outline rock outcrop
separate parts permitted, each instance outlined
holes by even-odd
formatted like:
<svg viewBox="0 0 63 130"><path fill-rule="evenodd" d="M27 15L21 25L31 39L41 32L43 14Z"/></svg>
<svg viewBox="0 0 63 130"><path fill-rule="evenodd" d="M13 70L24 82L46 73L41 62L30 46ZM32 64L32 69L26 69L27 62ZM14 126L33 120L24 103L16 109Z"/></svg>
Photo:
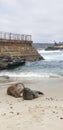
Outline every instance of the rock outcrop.
<svg viewBox="0 0 63 130"><path fill-rule="evenodd" d="M3 57L1 58L0 59L0 70L7 69L13 69L19 66L20 66L24 65L26 61L24 60L26 59L18 58L11 59L11 57Z"/></svg>
<svg viewBox="0 0 63 130"><path fill-rule="evenodd" d="M60 44L55 43L52 47L48 47L44 49L47 50L63 50L63 44L58 43Z"/></svg>

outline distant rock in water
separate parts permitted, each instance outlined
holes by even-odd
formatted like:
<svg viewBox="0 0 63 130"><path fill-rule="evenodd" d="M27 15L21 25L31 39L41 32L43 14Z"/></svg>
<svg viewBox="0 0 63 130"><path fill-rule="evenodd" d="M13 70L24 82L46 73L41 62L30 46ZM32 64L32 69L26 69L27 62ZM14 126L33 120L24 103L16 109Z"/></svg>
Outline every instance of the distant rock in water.
<svg viewBox="0 0 63 130"><path fill-rule="evenodd" d="M45 48L45 50L63 50L63 44L58 43L60 44L55 43L52 47L48 46L50 47Z"/></svg>

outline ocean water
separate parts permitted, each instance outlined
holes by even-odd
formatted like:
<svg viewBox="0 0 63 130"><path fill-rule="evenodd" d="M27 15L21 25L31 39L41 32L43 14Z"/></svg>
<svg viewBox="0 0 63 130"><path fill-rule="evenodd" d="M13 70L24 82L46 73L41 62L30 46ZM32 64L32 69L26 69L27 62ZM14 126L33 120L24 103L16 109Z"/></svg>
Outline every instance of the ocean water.
<svg viewBox="0 0 63 130"><path fill-rule="evenodd" d="M59 77L57 78L63 77L63 51L58 50L56 51L52 51L38 50L38 51L40 54L41 55L46 59L44 60L32 62L28 62L23 66L21 66L13 70L6 70L0 71L0 76L5 76L18 77L30 79L37 78L41 79L39 78L45 78L43 77L48 78L52 78L50 77L54 78Z"/></svg>

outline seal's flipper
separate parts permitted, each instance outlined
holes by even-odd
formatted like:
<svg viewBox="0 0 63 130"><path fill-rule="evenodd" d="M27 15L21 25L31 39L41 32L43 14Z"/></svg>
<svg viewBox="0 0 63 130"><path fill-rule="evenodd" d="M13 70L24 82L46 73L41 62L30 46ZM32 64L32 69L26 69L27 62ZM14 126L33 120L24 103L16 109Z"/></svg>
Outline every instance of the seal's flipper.
<svg viewBox="0 0 63 130"><path fill-rule="evenodd" d="M38 94L44 95L44 93L43 92L37 91Z"/></svg>

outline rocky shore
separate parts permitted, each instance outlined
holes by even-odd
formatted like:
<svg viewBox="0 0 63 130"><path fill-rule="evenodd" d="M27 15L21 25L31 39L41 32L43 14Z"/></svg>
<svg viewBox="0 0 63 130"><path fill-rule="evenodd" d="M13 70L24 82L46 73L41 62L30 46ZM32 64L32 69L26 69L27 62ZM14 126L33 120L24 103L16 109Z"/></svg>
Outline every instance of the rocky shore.
<svg viewBox="0 0 63 130"><path fill-rule="evenodd" d="M1 57L0 60L0 70L7 69L13 69L19 66L20 66L24 65L26 61L24 60L26 59L20 58L13 58L13 59L10 57Z"/></svg>

